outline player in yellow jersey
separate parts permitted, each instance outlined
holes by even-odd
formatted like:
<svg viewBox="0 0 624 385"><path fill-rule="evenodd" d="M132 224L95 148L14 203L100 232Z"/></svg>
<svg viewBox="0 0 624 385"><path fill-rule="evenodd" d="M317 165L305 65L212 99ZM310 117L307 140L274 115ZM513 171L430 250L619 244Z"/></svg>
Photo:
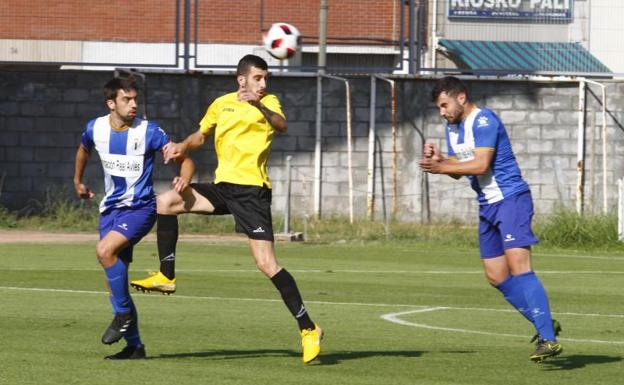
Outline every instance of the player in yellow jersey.
<svg viewBox="0 0 624 385"><path fill-rule="evenodd" d="M251 253L258 267L275 285L289 310L298 322L302 340L304 362L310 362L318 356L323 332L309 317L294 279L287 271L278 264L275 254L271 212L271 188L266 166L274 132L286 133L287 123L277 97L266 93L268 65L262 58L248 54L239 61L237 69L238 91L222 95L211 103L197 130L180 143L169 143L164 149L165 162L183 157L188 150L194 150L205 144L209 135L213 134L218 163L214 183L193 183L180 194L174 190L157 196L157 230L158 248L161 265L159 273L145 279L130 282L137 290L171 293L176 289L174 271L175 251L178 235L177 214L194 213L217 215L230 214L234 216L237 232L245 233L249 239Z"/></svg>

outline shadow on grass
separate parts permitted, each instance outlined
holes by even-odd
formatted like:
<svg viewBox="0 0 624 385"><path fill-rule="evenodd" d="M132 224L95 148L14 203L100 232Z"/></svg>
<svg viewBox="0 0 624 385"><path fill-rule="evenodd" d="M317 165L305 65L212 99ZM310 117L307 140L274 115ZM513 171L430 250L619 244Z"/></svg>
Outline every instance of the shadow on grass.
<svg viewBox="0 0 624 385"><path fill-rule="evenodd" d="M155 356L150 356L146 359L169 359L192 358L204 358L217 360L238 359L244 359L266 357L301 357L301 353L298 351L282 349L258 349L256 350L213 350L200 352L167 354L162 354ZM398 351L339 351L322 353L317 360L318 363L324 365L332 365L341 363L343 361L374 357L399 357L414 358L422 356L425 352L421 351L407 351L402 350ZM449 351L448 353L475 353L470 351Z"/></svg>
<svg viewBox="0 0 624 385"><path fill-rule="evenodd" d="M589 365L600 364L605 364L619 362L624 358L620 356L590 355L569 355L571 356L566 356L548 359L543 363L544 369L551 371L558 370L570 370L583 368Z"/></svg>

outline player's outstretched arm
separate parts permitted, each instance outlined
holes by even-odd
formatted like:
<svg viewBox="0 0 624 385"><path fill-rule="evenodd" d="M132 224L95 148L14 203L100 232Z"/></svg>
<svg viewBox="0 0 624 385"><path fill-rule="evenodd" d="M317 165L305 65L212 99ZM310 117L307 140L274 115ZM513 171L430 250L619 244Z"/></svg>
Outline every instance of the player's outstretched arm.
<svg viewBox="0 0 624 385"><path fill-rule="evenodd" d="M202 130L197 130L196 132L190 135L183 141L178 143L172 142L169 143L163 147L163 154L165 162L163 163L167 163L171 160L176 160L184 158L187 151L190 150L194 150L200 147L204 144L206 140L206 136L200 131Z"/></svg>
<svg viewBox="0 0 624 385"><path fill-rule="evenodd" d="M88 187L82 183L82 179L87 162L90 156L90 152L81 144L80 144L77 151L75 161L75 166L74 177L73 181L75 190L78 197L82 199L90 199L94 197L94 193L88 189Z"/></svg>

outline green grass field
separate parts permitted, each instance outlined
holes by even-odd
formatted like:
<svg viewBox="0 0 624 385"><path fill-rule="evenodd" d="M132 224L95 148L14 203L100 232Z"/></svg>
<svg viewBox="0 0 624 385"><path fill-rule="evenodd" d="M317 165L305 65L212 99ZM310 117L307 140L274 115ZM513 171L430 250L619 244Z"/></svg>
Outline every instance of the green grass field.
<svg viewBox="0 0 624 385"><path fill-rule="evenodd" d="M472 248L460 249L431 244L407 242L380 243L372 242L364 244L278 244L279 262L295 276L313 319L326 330L322 356L312 365L302 364L297 327L270 281L256 270L246 244L179 243L178 250L178 292L172 296L132 293L139 311L142 336L149 356L143 361L109 362L101 358L122 349L124 342L108 347L98 341L112 317L102 272L96 262L93 243L53 244L0 244L1 312L0 384L219 384L508 384L622 384L624 340L624 255L611 252L577 253L539 248L535 250L534 265L548 291L555 316L563 323L564 354L541 365L530 362L532 328L483 278L479 258ZM144 242L136 249L130 279L142 277L148 269L158 268L154 243Z"/></svg>

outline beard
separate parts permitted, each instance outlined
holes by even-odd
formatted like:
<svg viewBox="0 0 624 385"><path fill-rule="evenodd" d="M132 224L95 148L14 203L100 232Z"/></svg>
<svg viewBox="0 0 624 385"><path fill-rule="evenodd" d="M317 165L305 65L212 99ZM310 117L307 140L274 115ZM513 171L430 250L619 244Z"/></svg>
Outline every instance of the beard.
<svg viewBox="0 0 624 385"><path fill-rule="evenodd" d="M449 117L445 117L448 123L453 124L457 124L461 123L462 119L461 118L461 114L458 114L460 115Z"/></svg>
<svg viewBox="0 0 624 385"><path fill-rule="evenodd" d="M447 121L448 123L453 124L457 124L461 123L464 110L463 108L458 108L453 115L446 116L444 117Z"/></svg>
<svg viewBox="0 0 624 385"><path fill-rule="evenodd" d="M133 122L137 115L137 114L135 111L134 114L129 113L124 116L120 116L121 118L124 122L125 123L129 125Z"/></svg>

